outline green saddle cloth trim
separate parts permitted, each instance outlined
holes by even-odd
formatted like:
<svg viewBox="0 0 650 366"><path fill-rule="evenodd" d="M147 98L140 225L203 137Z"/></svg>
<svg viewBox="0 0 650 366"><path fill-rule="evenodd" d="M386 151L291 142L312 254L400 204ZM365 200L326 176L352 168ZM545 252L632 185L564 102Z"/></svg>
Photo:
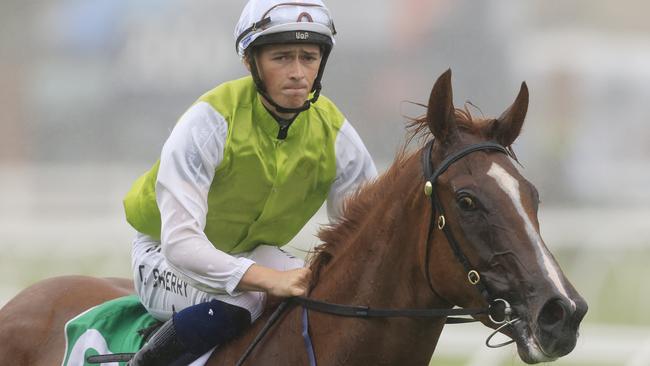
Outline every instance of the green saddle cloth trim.
<svg viewBox="0 0 650 366"><path fill-rule="evenodd" d="M123 353L134 353L143 345L144 341L137 331L151 326L158 321L148 314L136 295L130 295L109 301L94 307L84 312L67 322L65 326L66 350L63 366L92 366L85 361L88 356L100 354ZM117 363L103 364L107 366L123 366L127 363Z"/></svg>

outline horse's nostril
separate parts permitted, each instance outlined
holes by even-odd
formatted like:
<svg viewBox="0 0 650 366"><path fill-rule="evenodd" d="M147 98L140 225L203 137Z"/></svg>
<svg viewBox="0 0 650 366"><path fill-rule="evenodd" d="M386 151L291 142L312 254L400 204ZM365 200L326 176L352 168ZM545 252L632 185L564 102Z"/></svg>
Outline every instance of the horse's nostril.
<svg viewBox="0 0 650 366"><path fill-rule="evenodd" d="M545 304L540 313L538 320L540 326L547 329L555 326L564 321L566 314L565 310L560 299L550 301Z"/></svg>
<svg viewBox="0 0 650 366"><path fill-rule="evenodd" d="M541 309L537 318L538 326L537 335L541 349L547 356L559 357L569 353L575 346L577 338L577 328L584 313L583 307L574 307L572 300L561 298L557 298L547 301Z"/></svg>

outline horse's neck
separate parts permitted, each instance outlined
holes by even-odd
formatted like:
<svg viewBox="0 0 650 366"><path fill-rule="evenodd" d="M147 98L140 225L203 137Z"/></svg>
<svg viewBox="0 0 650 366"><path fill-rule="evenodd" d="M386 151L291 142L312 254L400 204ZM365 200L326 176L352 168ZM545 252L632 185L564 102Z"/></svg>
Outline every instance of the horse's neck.
<svg viewBox="0 0 650 366"><path fill-rule="evenodd" d="M411 173L411 177L402 177L403 185L398 177L394 184L382 187L385 199L373 206L348 243L338 243L339 248L331 262L322 269L319 283L311 293L312 297L332 302L368 306L375 308L424 308L439 307L444 303L435 298L427 283L423 269L428 221L427 201L421 198L421 187L414 187L413 179L418 177ZM311 312L313 319L311 327L319 341L336 343L332 357L346 357L346 364L356 364L350 360L357 358L367 363L378 364L392 359L401 364L427 364L444 324L442 320L405 319L379 320L351 320ZM375 355L359 354L359 350L371 350ZM398 186L410 188L398 192Z"/></svg>

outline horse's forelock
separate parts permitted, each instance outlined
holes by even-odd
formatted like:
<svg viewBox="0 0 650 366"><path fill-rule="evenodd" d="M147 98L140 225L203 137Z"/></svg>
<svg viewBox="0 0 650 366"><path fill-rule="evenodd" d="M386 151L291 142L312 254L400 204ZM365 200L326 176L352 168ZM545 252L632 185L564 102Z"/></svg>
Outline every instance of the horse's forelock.
<svg viewBox="0 0 650 366"><path fill-rule="evenodd" d="M467 103L463 109L457 108L455 110L455 118L458 129L469 134L479 137L487 139L493 126L495 119L479 118L474 118L468 108ZM429 128L426 115L415 118L409 118L407 125L407 144L414 140L421 138L426 139L430 138L432 134Z"/></svg>

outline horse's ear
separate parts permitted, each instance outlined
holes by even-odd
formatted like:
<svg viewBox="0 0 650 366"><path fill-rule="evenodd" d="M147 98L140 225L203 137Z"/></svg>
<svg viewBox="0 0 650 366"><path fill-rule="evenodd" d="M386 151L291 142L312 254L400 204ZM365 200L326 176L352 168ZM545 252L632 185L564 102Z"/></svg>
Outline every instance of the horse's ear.
<svg viewBox="0 0 650 366"><path fill-rule="evenodd" d="M527 86L525 82L523 82L518 95L514 103L497 119L492 131L492 137L503 146L510 146L516 139L519 135L527 112L529 101L529 94Z"/></svg>
<svg viewBox="0 0 650 366"><path fill-rule="evenodd" d="M437 140L446 143L450 143L457 134L455 118L455 110L453 104L453 96L451 82L451 69L447 69L436 81L431 92L428 105L427 118L429 128Z"/></svg>

